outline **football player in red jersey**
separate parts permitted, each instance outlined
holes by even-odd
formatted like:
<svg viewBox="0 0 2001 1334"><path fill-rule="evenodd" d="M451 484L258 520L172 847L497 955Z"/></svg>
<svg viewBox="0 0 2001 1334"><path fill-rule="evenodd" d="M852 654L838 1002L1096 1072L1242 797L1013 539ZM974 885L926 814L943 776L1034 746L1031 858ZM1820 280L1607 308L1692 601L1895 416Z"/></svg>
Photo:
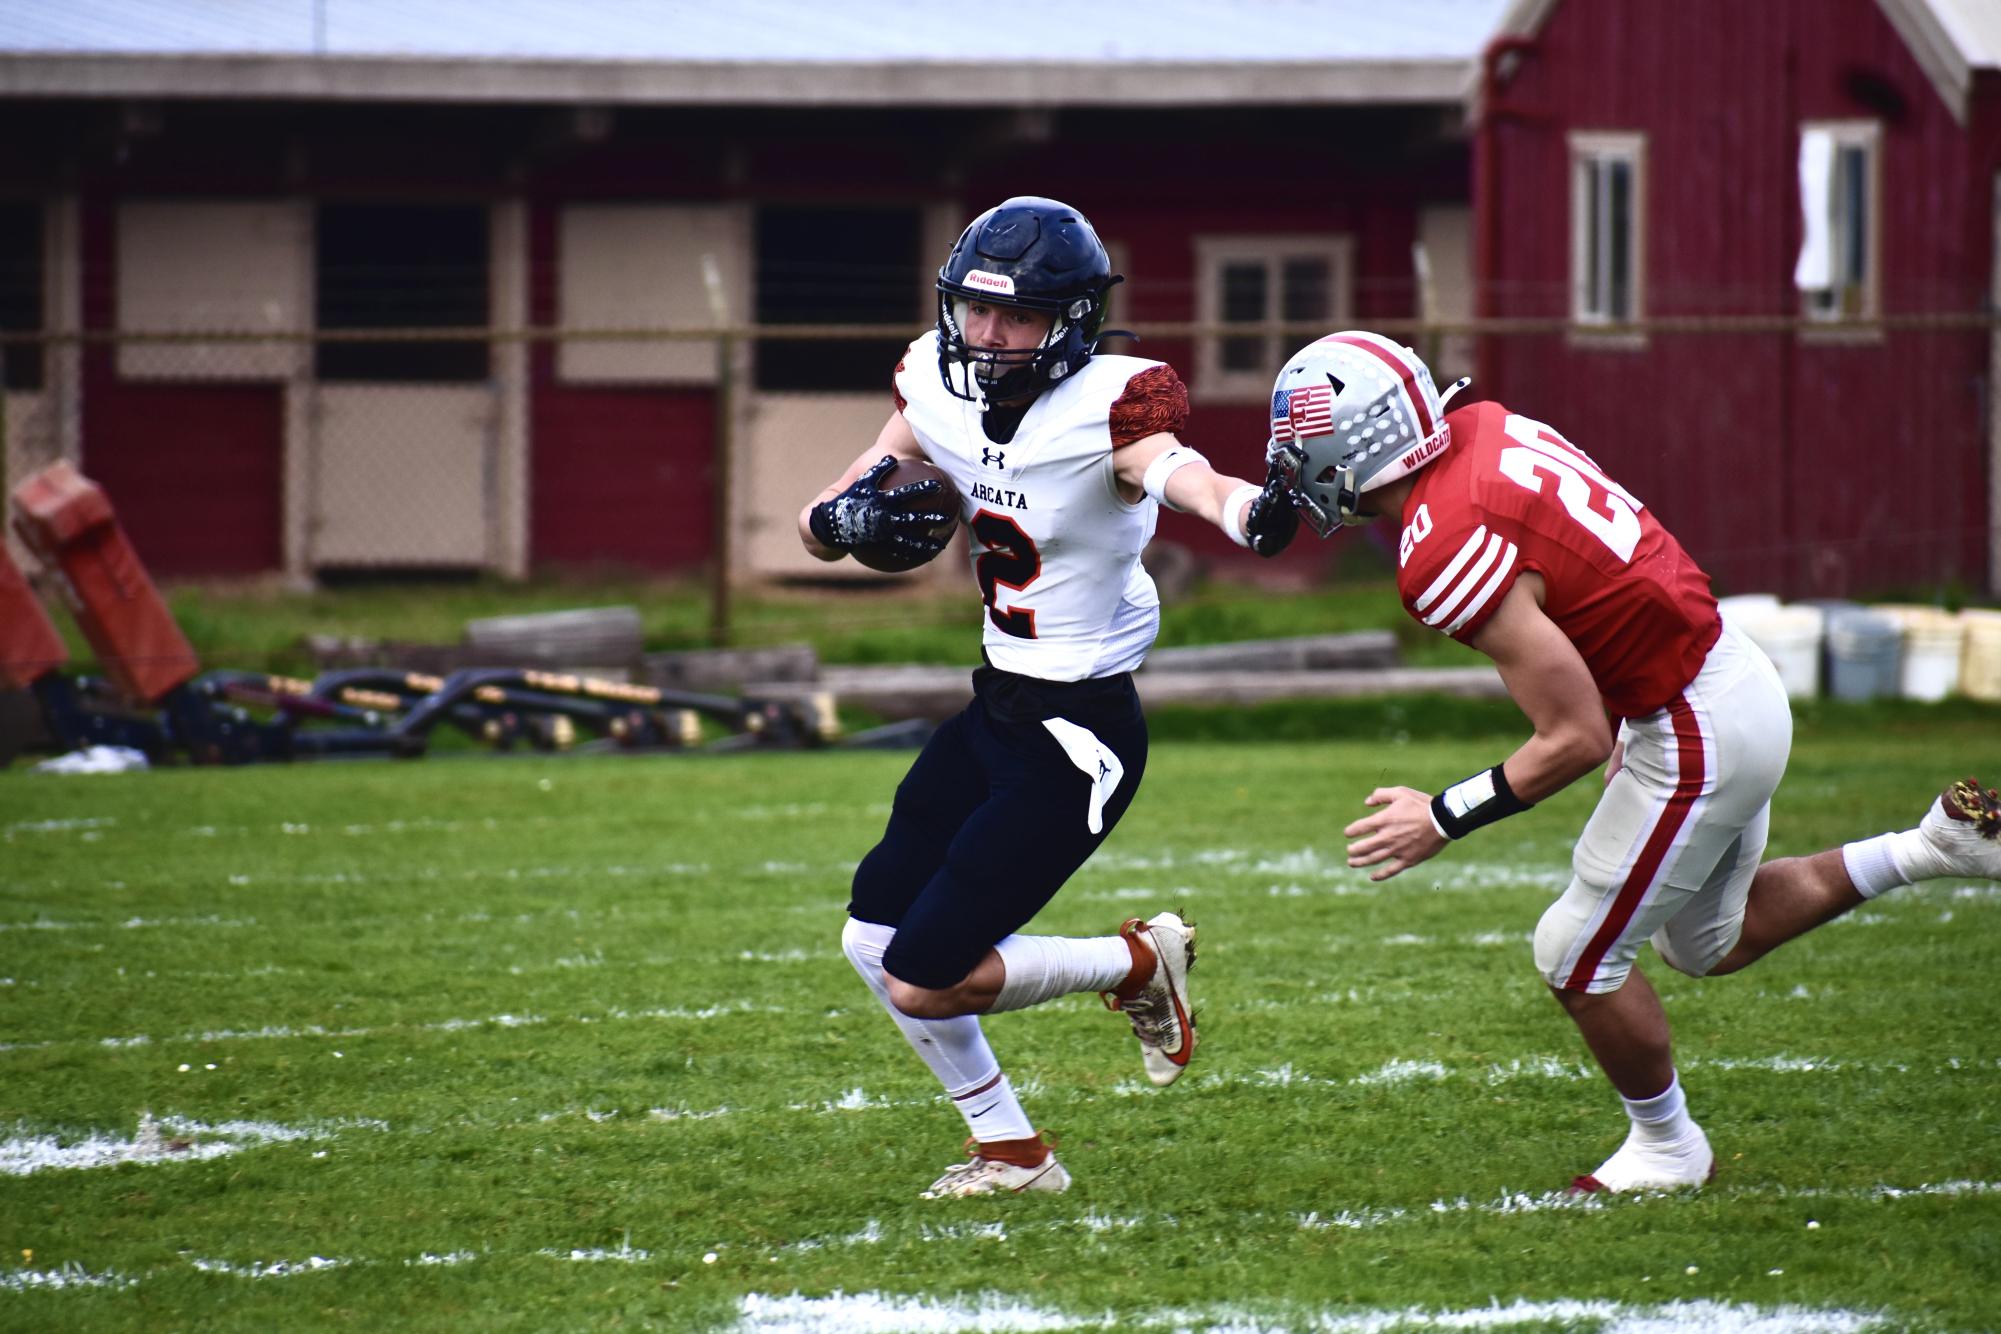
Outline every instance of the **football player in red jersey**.
<svg viewBox="0 0 2001 1334"><path fill-rule="evenodd" d="M1892 887L1942 875L2001 880L2001 802L1973 781L1951 785L1916 826L1808 856L1764 861L1771 797L1784 771L1792 730L1787 696L1769 660L1744 634L1721 621L1705 574L1644 506L1552 427L1487 401L1446 413L1444 398L1413 351L1373 332L1340 332L1307 345L1286 364L1274 384L1272 459L1290 478L1303 520L1319 534L1389 516L1400 523L1398 590L1410 615L1491 657L1534 734L1503 761L1433 795L1403 786L1376 788L1365 801L1376 810L1346 827L1348 863L1383 881L1606 764L1606 788L1576 845L1571 882L1535 930L1535 963L1625 1104L1632 1128L1619 1150L1573 1186L1586 1191L1698 1186L1714 1173L1714 1153L1683 1099L1664 1008L1634 960L1647 940L1669 966L1696 977L1728 973Z"/></svg>

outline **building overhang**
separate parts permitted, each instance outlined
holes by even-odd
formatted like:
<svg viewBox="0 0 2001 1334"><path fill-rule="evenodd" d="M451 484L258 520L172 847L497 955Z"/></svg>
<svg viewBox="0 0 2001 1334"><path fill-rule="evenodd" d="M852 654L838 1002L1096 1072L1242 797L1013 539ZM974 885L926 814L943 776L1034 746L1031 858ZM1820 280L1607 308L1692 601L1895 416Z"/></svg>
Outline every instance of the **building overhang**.
<svg viewBox="0 0 2001 1334"><path fill-rule="evenodd" d="M576 61L276 55L177 55L0 53L0 99L164 99L266 101L704 106L932 106L1133 107L1452 104L1461 100L1469 62L1459 59L1257 62L940 62L744 62Z"/></svg>

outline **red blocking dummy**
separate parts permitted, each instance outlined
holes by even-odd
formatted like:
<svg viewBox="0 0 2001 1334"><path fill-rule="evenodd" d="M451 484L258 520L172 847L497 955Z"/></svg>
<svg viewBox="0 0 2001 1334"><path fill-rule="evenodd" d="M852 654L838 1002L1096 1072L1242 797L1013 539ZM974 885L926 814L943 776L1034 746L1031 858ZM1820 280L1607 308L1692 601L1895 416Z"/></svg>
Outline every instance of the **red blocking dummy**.
<svg viewBox="0 0 2001 1334"><path fill-rule="evenodd" d="M65 596L106 677L135 702L152 703L196 674L199 662L124 533L103 490L64 460L28 477L13 490L14 525L22 540L43 564L60 575Z"/></svg>
<svg viewBox="0 0 2001 1334"><path fill-rule="evenodd" d="M68 657L65 644L33 590L13 560L5 543L0 541L0 688L26 689L47 672L61 665Z"/></svg>

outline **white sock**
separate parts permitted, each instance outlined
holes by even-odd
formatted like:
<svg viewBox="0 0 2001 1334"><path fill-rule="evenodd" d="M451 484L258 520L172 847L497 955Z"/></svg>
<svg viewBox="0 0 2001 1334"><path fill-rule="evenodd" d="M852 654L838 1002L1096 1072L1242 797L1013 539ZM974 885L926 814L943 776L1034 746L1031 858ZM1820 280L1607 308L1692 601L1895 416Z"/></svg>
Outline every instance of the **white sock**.
<svg viewBox="0 0 2001 1334"><path fill-rule="evenodd" d="M842 951L902 1033L954 1101L975 1138L983 1142L1027 1138L1035 1132L991 1050L975 1015L933 1020L906 1016L891 1003L882 969L882 956L895 934L891 927L849 919L843 929Z"/></svg>
<svg viewBox="0 0 2001 1334"><path fill-rule="evenodd" d="M1638 1100L1621 1097L1632 1123L1634 1137L1650 1144L1669 1145L1686 1138L1697 1128L1687 1111L1685 1096L1676 1074L1665 1091L1652 1097Z"/></svg>
<svg viewBox="0 0 2001 1334"><path fill-rule="evenodd" d="M1898 870L1909 883L1952 875L1952 869L1942 863L1938 853L1923 837L1919 829L1914 828L1883 836Z"/></svg>
<svg viewBox="0 0 2001 1334"><path fill-rule="evenodd" d="M1008 935L994 947L1005 965L1005 980L988 1013L1024 1009L1073 992L1098 992L1116 988L1130 974L1133 964L1132 951L1122 936L1084 938Z"/></svg>
<svg viewBox="0 0 2001 1334"><path fill-rule="evenodd" d="M1900 841L1916 841L1916 830L1881 835L1845 844L1842 849L1843 863L1852 884L1865 899L1872 899L1887 891L1913 882L1914 878L1906 872L1897 854Z"/></svg>
<svg viewBox="0 0 2001 1334"><path fill-rule="evenodd" d="M994 1074L985 1082L960 1091L950 1091L954 1105L960 1112L974 1138L983 1143L1030 1138L1036 1134L1004 1073L996 1066Z"/></svg>

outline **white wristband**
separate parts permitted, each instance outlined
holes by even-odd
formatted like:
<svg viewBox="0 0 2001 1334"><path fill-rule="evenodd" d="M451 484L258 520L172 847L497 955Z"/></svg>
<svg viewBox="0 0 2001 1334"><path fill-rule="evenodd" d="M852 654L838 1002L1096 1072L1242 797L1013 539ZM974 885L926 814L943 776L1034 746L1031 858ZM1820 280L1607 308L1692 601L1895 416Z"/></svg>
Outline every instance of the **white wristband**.
<svg viewBox="0 0 2001 1334"><path fill-rule="evenodd" d="M1238 515L1245 502L1255 499L1263 489L1255 484L1244 483L1232 491L1224 502L1222 521L1223 530L1237 546L1249 547L1249 540L1242 527Z"/></svg>
<svg viewBox="0 0 2001 1334"><path fill-rule="evenodd" d="M1187 464L1208 461L1198 450L1182 445L1175 445L1164 451L1151 462L1143 475L1142 484L1143 491L1160 503L1174 509L1181 509L1169 502L1166 495L1167 483L1172 474Z"/></svg>

